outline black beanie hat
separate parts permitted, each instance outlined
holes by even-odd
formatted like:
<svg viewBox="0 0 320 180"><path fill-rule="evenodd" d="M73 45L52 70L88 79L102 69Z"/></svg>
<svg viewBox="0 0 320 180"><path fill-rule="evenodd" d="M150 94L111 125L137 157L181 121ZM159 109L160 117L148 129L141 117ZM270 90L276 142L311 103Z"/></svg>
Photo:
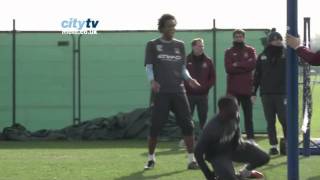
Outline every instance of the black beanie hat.
<svg viewBox="0 0 320 180"><path fill-rule="evenodd" d="M280 33L275 31L277 30L274 28L272 28L271 31L268 36L268 43L269 43L274 40L281 40L282 42L283 39Z"/></svg>

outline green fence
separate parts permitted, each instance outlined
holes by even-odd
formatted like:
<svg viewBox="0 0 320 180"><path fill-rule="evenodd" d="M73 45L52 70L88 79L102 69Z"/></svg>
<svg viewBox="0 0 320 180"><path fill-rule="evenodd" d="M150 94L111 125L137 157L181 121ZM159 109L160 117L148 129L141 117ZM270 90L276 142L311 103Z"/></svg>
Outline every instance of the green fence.
<svg viewBox="0 0 320 180"><path fill-rule="evenodd" d="M74 96L73 86L74 64L78 67L77 60L80 59L81 121L88 120L98 117L114 115L119 112L125 112L148 106L150 88L146 78L144 66L144 54L146 42L159 36L157 31L104 31L94 35L63 35L59 32L16 32L16 122L23 124L30 130L62 128L73 123L74 114L78 115L78 90ZM185 41L187 53L191 50L191 39L201 36L205 41L205 53L211 57L215 57L215 63L217 74L217 82L216 93L217 97L224 95L226 87L226 76L224 68L224 50L232 45L232 30L218 30L214 31L210 30L185 30L176 32L176 38ZM12 119L12 32L0 32L0 128L11 125ZM246 39L247 43L255 47L258 54L263 50L262 38L266 37L267 30L252 30L247 30ZM266 132L261 102L259 100L254 107L254 119L256 132ZM209 118L214 114L214 88L210 93L210 101ZM75 80L76 90L79 85L77 76ZM73 112L74 102L76 106ZM196 121L198 116L194 116Z"/></svg>

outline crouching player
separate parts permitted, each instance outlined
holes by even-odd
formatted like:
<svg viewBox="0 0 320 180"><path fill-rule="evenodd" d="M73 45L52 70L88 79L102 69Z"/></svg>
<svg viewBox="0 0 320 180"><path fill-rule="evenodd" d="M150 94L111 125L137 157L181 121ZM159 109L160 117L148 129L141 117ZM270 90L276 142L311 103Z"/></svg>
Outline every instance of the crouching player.
<svg viewBox="0 0 320 180"><path fill-rule="evenodd" d="M263 151L258 147L249 143L242 141L240 132L239 121L239 110L237 100L231 96L225 96L218 101L219 112L205 127L195 149L195 156L199 166L207 179L208 180L238 180L242 178L263 178L264 175L254 169L268 163L270 158L268 154ZM236 162L247 163L240 171L239 175L236 175L232 162ZM205 162L205 160L211 164L214 171L211 171Z"/></svg>

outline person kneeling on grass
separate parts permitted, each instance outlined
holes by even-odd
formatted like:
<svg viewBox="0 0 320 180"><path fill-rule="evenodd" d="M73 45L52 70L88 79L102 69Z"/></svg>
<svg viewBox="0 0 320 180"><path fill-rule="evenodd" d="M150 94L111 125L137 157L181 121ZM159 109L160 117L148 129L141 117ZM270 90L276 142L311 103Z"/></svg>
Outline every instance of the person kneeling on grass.
<svg viewBox="0 0 320 180"><path fill-rule="evenodd" d="M270 156L259 148L259 147L242 140L239 125L239 108L237 104L237 100L231 96L225 96L218 101L219 112L213 119L208 122L203 131L195 148L195 156L199 166L207 180L237 180L243 178L263 178L264 175L254 169L268 163L270 159ZM247 163L240 171L240 175L236 175L232 162L238 162ZM211 171L205 162L206 159L213 167L214 171Z"/></svg>

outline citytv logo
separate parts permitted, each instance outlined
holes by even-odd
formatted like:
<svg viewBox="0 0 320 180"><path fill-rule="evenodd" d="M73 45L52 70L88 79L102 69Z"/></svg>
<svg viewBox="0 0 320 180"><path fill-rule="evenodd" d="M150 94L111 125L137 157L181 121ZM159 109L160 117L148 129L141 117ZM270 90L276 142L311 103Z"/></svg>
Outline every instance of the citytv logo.
<svg viewBox="0 0 320 180"><path fill-rule="evenodd" d="M96 28L98 27L99 21L100 20L93 20L90 18L88 18L84 20L79 20L76 18L68 18L70 19L61 21L62 34L97 34L97 32Z"/></svg>

